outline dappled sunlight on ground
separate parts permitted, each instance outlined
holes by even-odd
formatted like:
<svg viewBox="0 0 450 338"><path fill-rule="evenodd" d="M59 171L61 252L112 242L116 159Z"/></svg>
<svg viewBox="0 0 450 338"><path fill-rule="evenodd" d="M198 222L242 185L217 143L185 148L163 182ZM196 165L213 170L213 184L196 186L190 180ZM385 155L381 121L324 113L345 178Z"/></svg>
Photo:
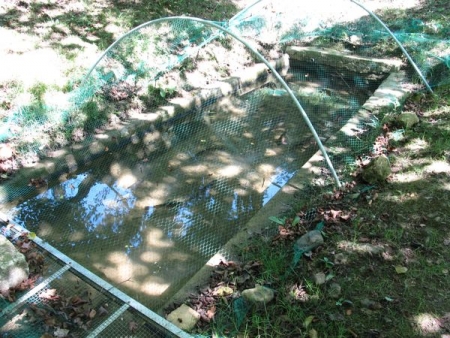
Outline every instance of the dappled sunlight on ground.
<svg viewBox="0 0 450 338"><path fill-rule="evenodd" d="M144 131L126 127L121 135L131 138L130 144L120 145L114 150L94 143L87 153L105 156L88 168L85 175L76 180L68 179L65 184L47 186L49 192L23 213L23 221L60 250L67 252L94 272L129 291L132 296L153 306L158 296L165 296L197 271L211 254L240 228L246 231L247 222L284 186L302 164L296 160L306 133L301 127L300 118L289 120L293 115L291 106L282 107L283 100L269 95L269 90L250 111L251 96L219 100L191 119L179 120L175 127L162 124ZM413 263L427 254L431 262L436 259L437 247L442 244L432 229L433 217L411 205L417 204L426 209L422 192L408 184L427 179L434 174L450 174L450 163L442 161L416 163L405 161L390 181L365 191L352 191L354 196L333 200L332 208L339 209L346 203L356 206L351 217L341 214L325 221L324 244L301 262L304 266L296 272L299 283L309 282L311 272L325 271L328 277L342 286L343 294L334 299L327 299L329 283L312 286L320 295L320 304L312 304L310 308L294 309L297 317L291 321L298 328L309 315L311 326L331 324L348 328L366 323L357 316L369 314L373 320L383 317L382 327L397 320L388 318L406 298L404 293L423 286L411 267L407 274L393 274L392 265ZM60 61L58 54L48 54L48 60L40 62L46 51L42 48L33 61L35 77L42 77L53 61L56 74L48 72L48 81L59 82ZM429 336L440 331L438 319L430 314L422 314L412 318L421 333ZM307 202L299 207L289 204L289 208L298 212L298 231L314 226L318 218L306 218L306 209L314 195L307 192ZM201 62L197 54L198 70L208 73L223 70L223 77L229 76L229 69L217 69L217 62ZM405 146L405 151L413 154L427 149L431 145L424 139L417 139ZM368 296L381 305L370 312L360 311L359 299ZM76 38L86 43L99 40L97 32L86 32L87 24ZM307 165L319 172L318 181L328 179L320 160ZM207 84L209 74L187 73L194 83ZM69 154L64 158L71 168L81 166L85 153L78 159ZM268 275L257 280L274 286L281 280L278 273L273 279ZM135 119L156 121L157 115L147 114L148 106ZM114 101L105 105L119 115L123 102ZM367 280L370 290L353 288L357 280ZM353 303L350 311L341 311L345 296ZM224 257L218 253L207 264L217 265ZM164 106L169 116L177 114L177 106ZM101 129L93 138L107 140L109 136ZM224 122L233 122L229 136L224 130ZM180 79L170 77L166 83L175 86ZM320 9L332 16L336 9L329 7ZM328 300L331 311L320 309ZM292 253L292 244L286 251L289 261ZM229 61L218 54L219 64ZM448 192L450 183L438 187ZM28 71L30 60L23 59L27 65L22 71ZM316 117L322 121L330 116L323 114ZM356 327L358 335L368 328ZM277 292L277 297L282 300L284 291ZM377 215L372 215L376 207L382 211ZM16 74L0 74L8 79ZM388 291L376 284L389 285ZM440 256L438 270L445 260ZM64 40L78 43L69 36ZM317 11L314 3L308 10ZM343 312L343 319L334 314ZM310 89L320 85L311 83ZM383 184L391 184L392 191ZM445 217L445 207L440 211ZM336 258L329 262L327 256Z"/></svg>
<svg viewBox="0 0 450 338"><path fill-rule="evenodd" d="M56 85L63 86L67 80L63 74L63 72L67 66L62 57L52 49L49 48L32 50L24 50L19 53L15 53L16 40L20 46L20 34L0 27L0 34L2 37L0 44L0 58L2 61L2 71L0 74L0 83L11 81L17 81L22 82L24 86L28 88L38 82L51 83ZM34 38L27 38L31 40Z"/></svg>
<svg viewBox="0 0 450 338"><path fill-rule="evenodd" d="M341 241L335 244L340 249L344 251L351 252L374 255L372 254L378 254L385 250L384 246L379 244L377 245L370 244L366 243L358 243L347 241Z"/></svg>
<svg viewBox="0 0 450 338"><path fill-rule="evenodd" d="M417 138L412 140L405 146L405 149L409 151L414 152L426 149L429 145L427 141L421 138Z"/></svg>
<svg viewBox="0 0 450 338"><path fill-rule="evenodd" d="M424 169L427 174L449 174L450 176L450 163L447 161L434 161L434 162L427 166Z"/></svg>
<svg viewBox="0 0 450 338"><path fill-rule="evenodd" d="M412 319L414 323L417 327L420 334L427 336L435 335L436 333L441 331L440 323L439 322L439 318L437 318L437 316L427 313L423 313L413 317Z"/></svg>

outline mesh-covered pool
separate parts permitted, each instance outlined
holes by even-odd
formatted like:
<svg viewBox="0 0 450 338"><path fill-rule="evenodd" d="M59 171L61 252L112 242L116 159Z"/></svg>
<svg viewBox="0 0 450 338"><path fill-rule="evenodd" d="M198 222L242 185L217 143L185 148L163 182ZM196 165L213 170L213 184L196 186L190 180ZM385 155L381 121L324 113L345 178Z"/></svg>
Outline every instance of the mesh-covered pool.
<svg viewBox="0 0 450 338"><path fill-rule="evenodd" d="M151 325L152 315L145 317L146 308L157 311L231 238L245 226L277 193L319 148L324 156L324 177L339 180L333 166L351 162L355 157L370 151L371 139L361 136L376 125L379 111L365 102L390 74L413 73L399 54L387 60L375 55L365 35L343 38L345 20L355 20L350 28L358 27L364 20L359 16L341 21L338 29L325 19L326 26L313 21L292 22L292 26L281 29L277 19L251 14L259 5L244 11L225 25L191 18L170 18L157 20L136 28L108 48L70 98L64 109L53 109L45 121L32 121L27 136L46 159L32 169L26 169L0 188L0 198L4 210L13 222L33 232L50 245L51 251L58 252L83 268L75 271L65 262L49 256L49 274L42 277L48 282L42 292L29 296L26 304L11 305L0 323L4 332L16 332L18 336L27 336L16 324L16 319L23 322L30 306L45 307L45 297L52 297L50 290L64 290L64 297L75 297L66 291L76 289L82 280L93 309L112 316L92 316L89 329L77 324L82 336L117 336L131 334L160 337L175 333ZM50 125L60 123L69 131L73 144L53 151L40 146L33 137ZM120 298L105 298L105 285L139 303L138 310ZM389 109L394 110L401 104L392 90L379 94L378 99L393 102ZM24 323L25 331L32 326L41 335L54 322ZM357 120L346 134L340 129L362 112L366 120ZM269 42L257 34L271 28L277 38ZM379 33L376 43L385 42L387 35ZM23 113L10 123L22 123ZM255 32L256 45L251 43L250 33ZM326 41L333 45L332 50L324 47ZM339 49L350 44L351 51Z"/></svg>
<svg viewBox="0 0 450 338"><path fill-rule="evenodd" d="M296 108L287 94L270 81L261 88L242 95L235 94L222 98L200 110L186 113L177 118L141 131L111 147L103 155L91 160L66 177L63 182L49 182L49 187L44 192L17 205L11 211L15 222L38 234L54 247L155 311L162 305L235 234L243 228L248 220L264 206L310 157L318 149L300 114L294 114ZM368 91L335 93L328 106L326 97L308 104L308 109L317 111L317 115L312 117L323 130L322 137L333 134L354 114L365 101ZM302 89L313 88L314 81L321 81L311 66L289 73L293 86L308 71L308 85L302 85ZM153 140L160 135L159 146L153 151ZM335 115L332 119L324 117L331 114ZM335 90L330 85L329 94Z"/></svg>

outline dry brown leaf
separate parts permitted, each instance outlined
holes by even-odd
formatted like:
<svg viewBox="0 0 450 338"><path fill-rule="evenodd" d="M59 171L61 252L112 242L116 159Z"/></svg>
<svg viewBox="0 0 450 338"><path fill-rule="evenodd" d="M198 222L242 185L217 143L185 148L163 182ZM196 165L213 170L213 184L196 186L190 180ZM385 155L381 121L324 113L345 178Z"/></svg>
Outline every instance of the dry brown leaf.
<svg viewBox="0 0 450 338"><path fill-rule="evenodd" d="M47 333L45 333L39 338L53 338L53 336Z"/></svg>
<svg viewBox="0 0 450 338"><path fill-rule="evenodd" d="M107 310L102 306L100 306L98 310L99 317L100 316L106 315L108 314L108 310Z"/></svg>
<svg viewBox="0 0 450 338"><path fill-rule="evenodd" d="M73 296L71 299L72 304L75 306L76 306L82 305L88 303L88 301L78 296Z"/></svg>
<svg viewBox="0 0 450 338"><path fill-rule="evenodd" d="M350 219L351 215L352 214L342 214L344 215L340 215L340 219L343 221L348 221Z"/></svg>
<svg viewBox="0 0 450 338"><path fill-rule="evenodd" d="M58 298L60 298L58 294L56 289L47 289L39 295L39 298L50 300L60 299Z"/></svg>
<svg viewBox="0 0 450 338"><path fill-rule="evenodd" d="M67 329L57 328L54 333L54 336L60 338L64 338L68 336L69 332L69 330Z"/></svg>
<svg viewBox="0 0 450 338"><path fill-rule="evenodd" d="M50 317L46 318L44 322L45 324L46 325L50 327L54 327L56 324L56 319L53 317Z"/></svg>
<svg viewBox="0 0 450 338"><path fill-rule="evenodd" d="M340 215L341 211L339 210L335 210L331 209L330 211L331 217L335 219L336 218Z"/></svg>
<svg viewBox="0 0 450 338"><path fill-rule="evenodd" d="M137 331L138 327L138 323L134 321L130 321L132 322L129 322L129 330L131 333L135 333Z"/></svg>
<svg viewBox="0 0 450 338"><path fill-rule="evenodd" d="M21 249L26 250L28 250L32 248L32 242L30 241L25 241L21 243Z"/></svg>
<svg viewBox="0 0 450 338"><path fill-rule="evenodd" d="M208 309L206 313L207 317L210 319L214 318L216 312L216 308L214 305Z"/></svg>

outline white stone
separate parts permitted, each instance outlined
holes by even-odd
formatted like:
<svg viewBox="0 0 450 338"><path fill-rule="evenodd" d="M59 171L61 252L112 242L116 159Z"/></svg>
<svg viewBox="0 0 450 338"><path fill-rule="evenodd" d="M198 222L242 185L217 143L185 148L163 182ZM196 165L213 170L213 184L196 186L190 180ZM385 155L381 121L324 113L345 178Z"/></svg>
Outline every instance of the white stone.
<svg viewBox="0 0 450 338"><path fill-rule="evenodd" d="M269 303L274 297L274 291L271 289L260 285L256 285L255 288L244 290L242 293L242 297L248 302L257 305L261 305Z"/></svg>
<svg viewBox="0 0 450 338"><path fill-rule="evenodd" d="M9 240L4 236L0 234L0 292L6 291L11 288L17 287L20 283L28 278L29 271L27 263L23 254L19 252Z"/></svg>
<svg viewBox="0 0 450 338"><path fill-rule="evenodd" d="M13 157L13 151L9 145L7 144L0 144L0 161L5 161Z"/></svg>
<svg viewBox="0 0 450 338"><path fill-rule="evenodd" d="M184 304L179 307L173 311L167 316L167 320L169 321L181 329L188 332L192 330L200 319L200 314L185 304Z"/></svg>

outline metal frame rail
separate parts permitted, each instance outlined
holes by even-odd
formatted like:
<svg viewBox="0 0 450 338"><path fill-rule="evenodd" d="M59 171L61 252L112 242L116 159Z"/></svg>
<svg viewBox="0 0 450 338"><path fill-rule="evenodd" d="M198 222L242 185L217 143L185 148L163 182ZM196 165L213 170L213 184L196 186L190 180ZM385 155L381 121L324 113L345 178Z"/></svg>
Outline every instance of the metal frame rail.
<svg viewBox="0 0 450 338"><path fill-rule="evenodd" d="M66 272L72 270L77 274L91 283L101 290L123 303L123 305L112 314L96 328L91 331L87 337L91 338L96 337L127 310L131 308L137 311L152 322L159 328L177 337L184 338L190 338L191 336L170 322L163 318L140 303L127 295L106 281L91 272L37 236L32 240L36 245L50 254L57 260L63 264L62 268L55 272L22 296L13 303L0 311L0 317L6 317L12 313L54 280L60 277ZM22 233L30 231L14 223L11 229L19 236ZM0 212L0 226L3 224L11 224L7 216Z"/></svg>

